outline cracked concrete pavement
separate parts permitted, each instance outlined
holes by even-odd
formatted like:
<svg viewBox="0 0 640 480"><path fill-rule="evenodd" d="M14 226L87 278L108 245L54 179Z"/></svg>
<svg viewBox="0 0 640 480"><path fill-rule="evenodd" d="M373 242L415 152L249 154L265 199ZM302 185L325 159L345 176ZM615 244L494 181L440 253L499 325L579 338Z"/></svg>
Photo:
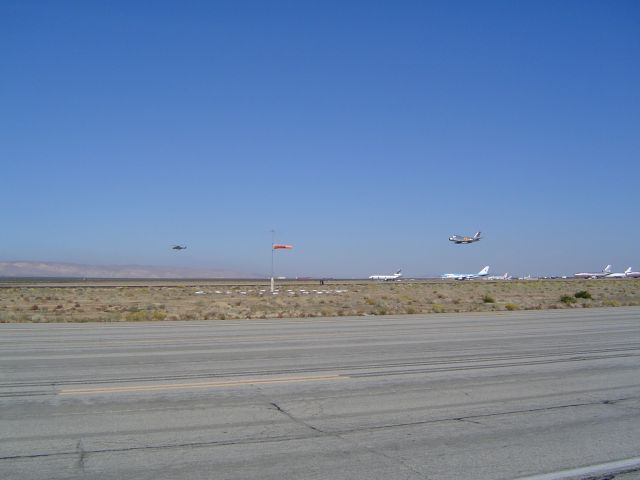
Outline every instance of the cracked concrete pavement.
<svg viewBox="0 0 640 480"><path fill-rule="evenodd" d="M621 308L484 314L233 321L117 324L0 325L0 477L4 479L130 478L257 479L343 478L392 479L513 479L640 456L640 308Z"/></svg>

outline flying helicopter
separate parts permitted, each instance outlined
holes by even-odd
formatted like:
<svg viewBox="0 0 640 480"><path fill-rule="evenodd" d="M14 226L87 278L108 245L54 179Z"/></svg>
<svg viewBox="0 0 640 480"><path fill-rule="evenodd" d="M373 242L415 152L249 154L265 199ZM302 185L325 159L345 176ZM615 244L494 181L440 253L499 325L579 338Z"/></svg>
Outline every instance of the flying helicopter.
<svg viewBox="0 0 640 480"><path fill-rule="evenodd" d="M173 245L172 248L174 250L182 250L187 249L187 246L177 245Z"/></svg>

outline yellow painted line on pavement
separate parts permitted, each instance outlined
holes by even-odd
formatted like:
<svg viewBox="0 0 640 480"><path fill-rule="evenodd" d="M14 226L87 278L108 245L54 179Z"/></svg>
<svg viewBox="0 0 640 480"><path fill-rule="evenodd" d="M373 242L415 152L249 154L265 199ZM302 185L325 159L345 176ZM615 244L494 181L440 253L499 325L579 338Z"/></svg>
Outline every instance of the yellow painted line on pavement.
<svg viewBox="0 0 640 480"><path fill-rule="evenodd" d="M170 390L180 390L225 387L273 384L339 380L347 379L347 376L339 375L327 375L323 376L287 377L278 378L220 382L205 382L177 384L143 385L123 387L104 387L77 389L62 389L57 393L61 395L105 394L116 393L143 392L148 392Z"/></svg>
<svg viewBox="0 0 640 480"><path fill-rule="evenodd" d="M303 334L252 336L218 336L209 338L205 337L185 338L179 338L168 340L137 340L105 341L95 340L91 341L81 340L75 340L65 343L73 343L83 346L97 346L101 347L124 346L140 344L157 345L206 345L211 343L238 342L249 342L279 340L315 340L320 337L346 337L341 333L315 333L311 334Z"/></svg>

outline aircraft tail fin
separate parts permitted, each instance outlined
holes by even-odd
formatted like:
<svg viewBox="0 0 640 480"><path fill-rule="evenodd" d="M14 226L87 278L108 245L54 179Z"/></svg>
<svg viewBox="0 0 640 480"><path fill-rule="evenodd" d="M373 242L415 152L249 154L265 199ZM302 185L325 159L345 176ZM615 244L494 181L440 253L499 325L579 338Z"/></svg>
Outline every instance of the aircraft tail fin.
<svg viewBox="0 0 640 480"><path fill-rule="evenodd" d="M627 274L631 272L632 271L631 267L628 267L625 271L624 273Z"/></svg>
<svg viewBox="0 0 640 480"><path fill-rule="evenodd" d="M476 239L480 238L481 234L481 231L477 231L474 235L473 238Z"/></svg>
<svg viewBox="0 0 640 480"><path fill-rule="evenodd" d="M479 273L478 271L478 275L487 275L489 271L490 266L485 266Z"/></svg>
<svg viewBox="0 0 640 480"><path fill-rule="evenodd" d="M607 265L603 270L603 272L610 273L611 273L611 265Z"/></svg>

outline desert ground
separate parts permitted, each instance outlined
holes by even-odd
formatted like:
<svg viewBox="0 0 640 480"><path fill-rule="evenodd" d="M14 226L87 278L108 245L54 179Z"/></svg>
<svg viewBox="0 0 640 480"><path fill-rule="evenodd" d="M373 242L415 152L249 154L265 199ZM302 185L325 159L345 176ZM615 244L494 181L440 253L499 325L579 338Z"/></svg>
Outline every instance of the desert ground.
<svg viewBox="0 0 640 480"><path fill-rule="evenodd" d="M640 279L615 279L581 280L501 281L405 281L399 282L327 281L322 285L317 281L282 281L277 284L276 292L272 295L267 281L113 281L57 282L0 281L0 323L23 322L93 322L242 319L415 314L455 312L480 312L514 310L563 309L640 305Z"/></svg>

